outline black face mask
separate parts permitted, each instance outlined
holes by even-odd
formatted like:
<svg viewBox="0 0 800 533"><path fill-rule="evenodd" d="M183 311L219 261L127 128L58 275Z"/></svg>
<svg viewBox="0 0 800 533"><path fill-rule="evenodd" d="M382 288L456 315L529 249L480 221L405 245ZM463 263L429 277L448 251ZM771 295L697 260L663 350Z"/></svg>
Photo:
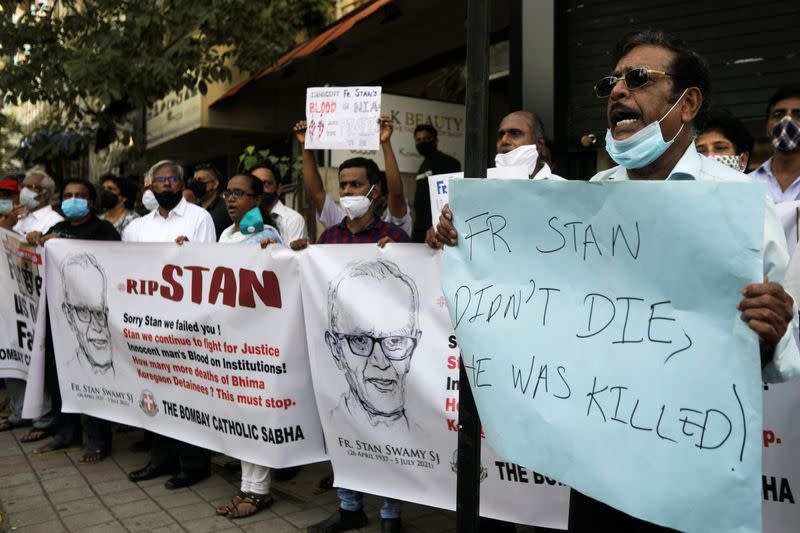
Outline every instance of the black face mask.
<svg viewBox="0 0 800 533"><path fill-rule="evenodd" d="M262 198L262 205L266 210L270 209L277 198L277 194L272 192L264 192Z"/></svg>
<svg viewBox="0 0 800 533"><path fill-rule="evenodd" d="M169 190L158 193L153 192L159 205L159 206L169 211L176 207L182 198L182 190L175 191Z"/></svg>
<svg viewBox="0 0 800 533"><path fill-rule="evenodd" d="M416 143L416 148L419 154L426 157L434 152L436 148L432 142L423 142L419 143Z"/></svg>
<svg viewBox="0 0 800 533"><path fill-rule="evenodd" d="M100 194L99 205L102 209L108 210L114 208L117 204L119 200L118 196L111 191L104 188Z"/></svg>
<svg viewBox="0 0 800 533"><path fill-rule="evenodd" d="M203 198L206 194L208 189L206 183L198 180L193 180L188 184L188 188L194 193L195 197L199 200Z"/></svg>

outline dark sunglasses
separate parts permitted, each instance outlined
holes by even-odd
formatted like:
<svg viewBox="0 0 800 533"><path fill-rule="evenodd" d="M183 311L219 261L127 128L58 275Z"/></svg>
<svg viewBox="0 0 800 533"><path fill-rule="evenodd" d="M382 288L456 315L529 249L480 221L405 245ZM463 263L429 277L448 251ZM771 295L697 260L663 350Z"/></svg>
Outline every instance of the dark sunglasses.
<svg viewBox="0 0 800 533"><path fill-rule="evenodd" d="M600 98L608 98L616 85L620 80L624 81L627 88L632 91L636 90L644 86L653 81L653 75L662 76L672 76L672 74L663 71L651 69L646 67L637 67L628 71L622 76L608 76L600 79L594 87L595 95Z"/></svg>

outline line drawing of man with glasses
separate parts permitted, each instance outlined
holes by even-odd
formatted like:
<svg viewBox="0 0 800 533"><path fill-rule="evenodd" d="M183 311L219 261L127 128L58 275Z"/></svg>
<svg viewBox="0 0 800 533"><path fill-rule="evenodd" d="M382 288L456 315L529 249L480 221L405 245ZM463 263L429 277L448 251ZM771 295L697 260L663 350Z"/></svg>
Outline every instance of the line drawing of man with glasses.
<svg viewBox="0 0 800 533"><path fill-rule="evenodd" d="M94 256L89 254L74 254L67 257L61 267L61 273L63 297L62 311L76 338L78 347L77 359L80 363L84 358L95 373L113 373L113 352L108 322L108 308L106 303L107 275Z"/></svg>
<svg viewBox="0 0 800 533"><path fill-rule="evenodd" d="M328 297L329 329L325 334L325 339L338 368L342 371L349 388L343 395L341 402L330 412L332 416L346 412L352 417L366 420L373 427L381 426L408 430L410 426L405 409L405 380L411 366L411 360L421 335L418 319L419 309L419 297L416 283L394 263L384 260L351 263L330 283Z"/></svg>

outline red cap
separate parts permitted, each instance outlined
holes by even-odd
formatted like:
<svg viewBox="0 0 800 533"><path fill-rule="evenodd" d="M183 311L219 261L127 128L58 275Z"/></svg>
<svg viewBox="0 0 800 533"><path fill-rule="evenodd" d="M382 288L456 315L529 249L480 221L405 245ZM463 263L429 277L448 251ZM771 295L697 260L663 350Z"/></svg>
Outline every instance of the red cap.
<svg viewBox="0 0 800 533"><path fill-rule="evenodd" d="M13 179L6 179L0 180L0 189L5 190L16 192L20 192L20 188L17 180L12 178Z"/></svg>

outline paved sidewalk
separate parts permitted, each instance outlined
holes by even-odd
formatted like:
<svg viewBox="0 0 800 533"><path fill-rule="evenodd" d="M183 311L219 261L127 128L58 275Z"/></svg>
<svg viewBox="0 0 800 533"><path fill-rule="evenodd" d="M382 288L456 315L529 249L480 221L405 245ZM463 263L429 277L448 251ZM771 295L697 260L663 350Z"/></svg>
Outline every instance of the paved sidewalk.
<svg viewBox="0 0 800 533"><path fill-rule="evenodd" d="M141 430L114 435L114 451L111 457L97 464L83 465L78 462L82 452L79 448L35 457L30 451L48 441L24 444L18 441L27 428L0 433L0 509L3 513L0 532L37 533L79 532L84 533L117 532L232 532L236 531L281 533L304 531L306 526L322 520L339 507L335 490L321 491L316 488L318 481L330 471L327 463L304 466L295 480L272 484L276 502L271 508L244 519L231 520L215 515L214 508L227 500L238 490L239 472L223 469L221 457L215 459L211 477L189 488L170 491L164 488L165 476L137 484L128 481L126 473L147 463L148 454L129 452L132 443L141 438ZM403 504L403 520L408 532L436 532L455 531L455 513L415 504ZM364 503L370 524L363 531L380 531L379 498L367 496ZM519 533L535 529L518 527Z"/></svg>

